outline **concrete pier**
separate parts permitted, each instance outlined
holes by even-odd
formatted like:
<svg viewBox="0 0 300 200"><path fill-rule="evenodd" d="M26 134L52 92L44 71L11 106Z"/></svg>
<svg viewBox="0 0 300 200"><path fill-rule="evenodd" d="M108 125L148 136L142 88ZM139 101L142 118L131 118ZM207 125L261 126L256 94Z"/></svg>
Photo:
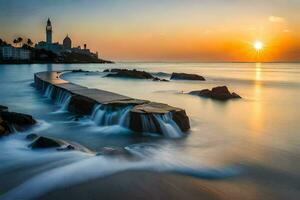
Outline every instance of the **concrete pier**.
<svg viewBox="0 0 300 200"><path fill-rule="evenodd" d="M71 99L68 106L68 110L73 113L81 115L91 115L95 106L100 104L114 108L126 107L127 106L132 106L129 117L129 128L137 132L143 132L143 121L146 117L150 119L156 128L157 132L161 134L162 129L156 119L157 116L171 114L172 118L182 132L187 132L190 128L189 119L184 110L179 108L173 107L166 104L151 102L144 100L135 99L115 93L103 90L89 88L68 82L59 77L64 73L71 73L71 71L67 71L61 72L53 71L51 72L42 72L36 73L34 79L36 88L45 93L45 92L49 86L53 86L53 96L62 91L68 92L71 96Z"/></svg>

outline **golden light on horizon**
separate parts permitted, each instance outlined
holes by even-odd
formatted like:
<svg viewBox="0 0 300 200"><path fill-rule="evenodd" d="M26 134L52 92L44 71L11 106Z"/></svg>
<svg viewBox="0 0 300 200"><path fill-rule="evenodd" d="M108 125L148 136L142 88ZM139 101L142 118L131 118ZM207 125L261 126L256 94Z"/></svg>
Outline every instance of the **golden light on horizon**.
<svg viewBox="0 0 300 200"><path fill-rule="evenodd" d="M255 51L260 51L264 48L264 44L260 41L255 41L253 45L253 47L257 50Z"/></svg>

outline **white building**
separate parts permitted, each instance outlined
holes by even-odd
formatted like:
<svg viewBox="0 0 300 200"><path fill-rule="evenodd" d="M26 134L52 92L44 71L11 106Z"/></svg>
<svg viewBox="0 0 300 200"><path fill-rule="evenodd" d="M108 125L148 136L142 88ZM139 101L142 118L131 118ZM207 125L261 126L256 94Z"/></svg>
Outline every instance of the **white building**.
<svg viewBox="0 0 300 200"><path fill-rule="evenodd" d="M31 54L30 50L25 49L21 48L16 48L10 45L8 45L0 47L1 58L2 56L3 60L30 60Z"/></svg>

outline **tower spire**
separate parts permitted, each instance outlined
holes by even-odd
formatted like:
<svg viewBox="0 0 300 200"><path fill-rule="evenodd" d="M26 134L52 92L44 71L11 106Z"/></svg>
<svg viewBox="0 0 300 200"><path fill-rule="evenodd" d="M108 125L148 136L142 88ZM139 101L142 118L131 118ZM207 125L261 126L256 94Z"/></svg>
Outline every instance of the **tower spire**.
<svg viewBox="0 0 300 200"><path fill-rule="evenodd" d="M48 44L52 44L52 25L50 19L51 18L48 18L46 28L46 41Z"/></svg>

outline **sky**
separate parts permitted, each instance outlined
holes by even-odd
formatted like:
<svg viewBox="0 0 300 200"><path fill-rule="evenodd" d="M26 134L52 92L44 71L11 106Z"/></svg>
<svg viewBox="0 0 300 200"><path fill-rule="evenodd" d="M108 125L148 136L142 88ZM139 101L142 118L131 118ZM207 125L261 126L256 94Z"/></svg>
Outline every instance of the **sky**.
<svg viewBox="0 0 300 200"><path fill-rule="evenodd" d="M100 57L117 61L138 61L153 62L160 61L183 62L300 62L300 0L157 0L25 0L0 0L0 37L8 42L19 36L31 39L36 42L45 40L45 27L48 16L51 20L53 28L53 41L61 43L67 33L72 40L74 46L82 46L86 43L91 50L99 52ZM262 41L263 49L258 51L252 46L257 41Z"/></svg>

